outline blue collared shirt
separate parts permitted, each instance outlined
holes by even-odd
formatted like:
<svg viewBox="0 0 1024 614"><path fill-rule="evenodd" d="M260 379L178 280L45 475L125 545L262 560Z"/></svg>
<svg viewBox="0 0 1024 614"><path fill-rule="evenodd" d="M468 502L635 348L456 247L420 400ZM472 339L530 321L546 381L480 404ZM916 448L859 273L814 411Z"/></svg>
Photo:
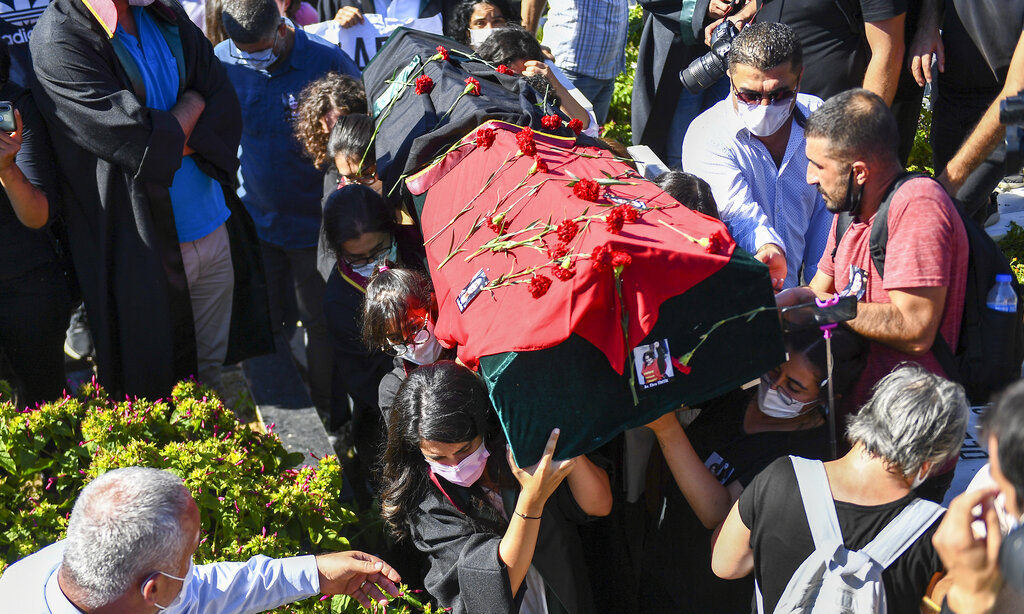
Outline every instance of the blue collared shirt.
<svg viewBox="0 0 1024 614"><path fill-rule="evenodd" d="M225 66L227 74L237 93L242 107L243 131L240 150L241 199L252 217L260 240L285 248L303 248L316 246L320 227L324 172L316 169L295 135L294 124L298 116L298 99L303 88L332 70L360 79L360 73L353 61L338 47L319 37L296 28L293 49L272 72L255 70L239 63L232 55L235 46L228 39L215 47L215 53Z"/></svg>
<svg viewBox="0 0 1024 614"><path fill-rule="evenodd" d="M548 16L543 31L543 43L552 49L558 68L597 79L612 79L625 68L625 49L628 26L628 0L550 0Z"/></svg>
<svg viewBox="0 0 1024 614"><path fill-rule="evenodd" d="M705 180L710 185L722 218L741 247L752 253L768 243L775 243L785 250L788 271L784 287L798 286L801 278L806 282L812 278L826 243L833 218L817 189L806 182L807 161L803 128L794 120L781 165L777 167L767 148L748 131L735 113L729 96L698 116L691 124L685 136L682 149L683 169ZM823 103L818 97L799 93L796 105L805 118Z"/></svg>
<svg viewBox="0 0 1024 614"><path fill-rule="evenodd" d="M179 242L187 242L199 239L211 233L227 220L230 215L221 185L203 172L189 156L185 156L169 190ZM179 77L176 61L152 16L143 7L132 7L139 38L129 35L119 23L114 35L121 39L138 66L146 91L146 107L166 111L170 110L178 101Z"/></svg>
<svg viewBox="0 0 1024 614"><path fill-rule="evenodd" d="M318 594L320 590L318 571L314 555L273 560L260 554L244 562L222 562L195 566L193 574L182 588L184 592L182 606L175 614L260 612ZM58 571L62 563L66 542L59 541L11 565L0 578L0 604L22 614L81 614L62 592L58 582Z"/></svg>

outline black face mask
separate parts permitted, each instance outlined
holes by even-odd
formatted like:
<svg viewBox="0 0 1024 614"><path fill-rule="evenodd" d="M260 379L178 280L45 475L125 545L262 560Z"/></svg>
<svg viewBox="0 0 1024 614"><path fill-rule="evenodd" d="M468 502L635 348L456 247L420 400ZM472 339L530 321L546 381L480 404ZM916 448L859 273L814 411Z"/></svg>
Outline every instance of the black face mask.
<svg viewBox="0 0 1024 614"><path fill-rule="evenodd" d="M857 216L860 210L863 188L859 189L854 196L854 188L855 184L854 175L854 170L851 167L848 179L847 191L840 212L848 212L853 216Z"/></svg>

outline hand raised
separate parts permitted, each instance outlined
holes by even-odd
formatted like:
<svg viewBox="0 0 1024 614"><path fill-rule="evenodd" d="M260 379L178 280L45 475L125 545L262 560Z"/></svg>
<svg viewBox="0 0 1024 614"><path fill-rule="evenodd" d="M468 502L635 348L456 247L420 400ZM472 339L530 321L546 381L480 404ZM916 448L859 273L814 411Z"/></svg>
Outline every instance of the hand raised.
<svg viewBox="0 0 1024 614"><path fill-rule="evenodd" d="M509 449L508 456L508 463L514 475L522 488L520 499L525 500L526 504L534 508L538 507L542 509L544 504L559 485L569 474L579 458L574 458L558 461L552 460L559 434L559 428L554 428L551 433L543 455L539 462L528 468L520 468L515 462Z"/></svg>
<svg viewBox="0 0 1024 614"><path fill-rule="evenodd" d="M19 110L14 109L14 116L16 129L13 133L9 133L0 131L0 171L7 169L14 164L16 155L21 150L23 125Z"/></svg>

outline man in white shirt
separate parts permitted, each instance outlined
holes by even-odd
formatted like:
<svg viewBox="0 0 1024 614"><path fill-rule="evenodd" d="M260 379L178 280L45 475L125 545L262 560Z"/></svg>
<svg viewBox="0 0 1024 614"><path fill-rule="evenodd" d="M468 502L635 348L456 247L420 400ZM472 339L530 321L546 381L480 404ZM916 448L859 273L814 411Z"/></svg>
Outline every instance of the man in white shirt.
<svg viewBox="0 0 1024 614"><path fill-rule="evenodd" d="M734 40L729 55L730 95L700 115L691 124L684 139L682 154L683 169L709 182L722 217L738 244L769 266L775 287L793 287L812 278L828 237L832 218L815 186L807 185L804 120L823 102L816 97L798 93L803 70L801 45L791 28L781 23L748 24Z"/></svg>
<svg viewBox="0 0 1024 614"><path fill-rule="evenodd" d="M349 594L369 608L372 601L386 602L386 593L396 595L399 575L378 557L355 551L279 559L256 556L245 562L223 562L195 566L191 560L200 540L199 509L180 478L169 472L151 468L133 467L113 470L93 480L81 493L70 516L66 538L11 565L0 578L0 603L7 610L28 614L148 614L158 611L195 614L212 611L223 614L260 612L318 594Z"/></svg>

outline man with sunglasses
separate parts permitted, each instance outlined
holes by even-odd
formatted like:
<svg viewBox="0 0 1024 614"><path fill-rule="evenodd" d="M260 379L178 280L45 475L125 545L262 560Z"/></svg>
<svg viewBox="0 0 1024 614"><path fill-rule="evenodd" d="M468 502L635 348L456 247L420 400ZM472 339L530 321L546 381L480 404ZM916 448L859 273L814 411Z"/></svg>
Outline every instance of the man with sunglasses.
<svg viewBox="0 0 1024 614"><path fill-rule="evenodd" d="M789 26L777 23L754 23L735 37L729 56L730 95L700 115L691 124L684 139L682 151L683 169L706 180L710 185L722 217L738 244L769 266L775 288L792 287L812 278L827 239L831 217L820 195L805 180L807 162L802 122L821 102L820 98L798 93L803 72L801 44Z"/></svg>
<svg viewBox="0 0 1024 614"><path fill-rule="evenodd" d="M160 611L174 614L212 612L231 614L260 612L318 594L348 594L369 608L396 594L400 575L379 557L356 551L275 559L257 555L244 562L219 562L197 565L192 562L202 536L200 510L179 476L156 468L130 467L111 470L90 482L81 492L69 517L67 537L11 565L0 578L0 602L5 610L31 614L148 614Z"/></svg>
<svg viewBox="0 0 1024 614"><path fill-rule="evenodd" d="M241 100L243 127L241 143L241 198L254 220L264 258L273 331L290 334L300 319L307 335L308 380L314 405L325 412L329 405L332 356L322 309L325 282L316 268L324 172L313 165L295 136L294 126L298 116L298 100L303 88L332 71L359 78L360 74L352 60L336 46L303 31L281 16L274 0L226 0L223 5L222 22L229 38L214 48Z"/></svg>

